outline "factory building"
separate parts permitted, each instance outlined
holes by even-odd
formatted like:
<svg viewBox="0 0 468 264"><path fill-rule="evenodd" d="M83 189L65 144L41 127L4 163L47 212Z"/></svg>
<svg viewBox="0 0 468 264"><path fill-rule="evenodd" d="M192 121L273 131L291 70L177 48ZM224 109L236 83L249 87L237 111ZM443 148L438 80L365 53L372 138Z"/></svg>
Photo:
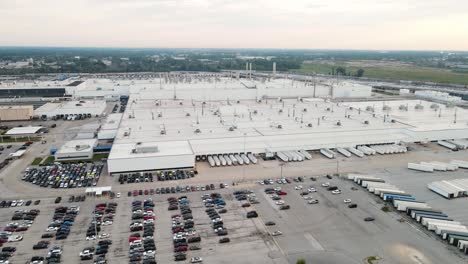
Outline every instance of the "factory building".
<svg viewBox="0 0 468 264"><path fill-rule="evenodd" d="M98 139L101 140L113 140L117 134L118 129L120 125L120 122L124 114L120 113L114 113L108 115L104 123L100 128L98 132Z"/></svg>
<svg viewBox="0 0 468 264"><path fill-rule="evenodd" d="M34 113L33 112L33 106L31 105L19 105L15 106L0 106L0 121L11 121L28 120L32 119Z"/></svg>
<svg viewBox="0 0 468 264"><path fill-rule="evenodd" d="M83 160L92 159L93 155L93 149L97 144L97 139L82 139L80 140L73 140L67 142L58 149L55 153L55 160L58 161L79 160Z"/></svg>
<svg viewBox="0 0 468 264"><path fill-rule="evenodd" d="M44 118L52 118L57 117L61 118L64 116L71 116L75 117L78 115L85 115L88 117L102 115L106 107L106 102L98 100L96 101L92 100L88 101L80 100L82 101L66 101L58 103L48 103L38 108L34 111L37 116Z"/></svg>

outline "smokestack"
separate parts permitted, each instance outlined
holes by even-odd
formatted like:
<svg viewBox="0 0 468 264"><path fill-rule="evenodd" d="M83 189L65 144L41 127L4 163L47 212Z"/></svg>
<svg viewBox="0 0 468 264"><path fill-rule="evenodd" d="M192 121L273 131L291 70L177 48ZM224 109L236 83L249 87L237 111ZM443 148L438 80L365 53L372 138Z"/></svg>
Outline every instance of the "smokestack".
<svg viewBox="0 0 468 264"><path fill-rule="evenodd" d="M245 71L248 72L249 68L249 64L250 63L246 62L246 64L245 68L246 66Z"/></svg>
<svg viewBox="0 0 468 264"><path fill-rule="evenodd" d="M249 63L249 69L250 67L249 72L249 77L251 80L252 76L252 63Z"/></svg>
<svg viewBox="0 0 468 264"><path fill-rule="evenodd" d="M277 77L276 76L276 62L273 62L273 78Z"/></svg>

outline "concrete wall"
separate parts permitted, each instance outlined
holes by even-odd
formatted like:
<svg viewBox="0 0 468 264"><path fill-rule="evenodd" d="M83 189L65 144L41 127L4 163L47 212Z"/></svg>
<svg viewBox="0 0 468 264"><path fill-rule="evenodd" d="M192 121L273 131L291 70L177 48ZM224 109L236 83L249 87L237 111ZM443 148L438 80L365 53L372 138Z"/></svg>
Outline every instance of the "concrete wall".
<svg viewBox="0 0 468 264"><path fill-rule="evenodd" d="M148 171L164 169L177 168L186 168L195 166L195 155L175 155L173 156L144 157L133 158L115 159L108 159L108 167L109 173L123 172L140 171Z"/></svg>

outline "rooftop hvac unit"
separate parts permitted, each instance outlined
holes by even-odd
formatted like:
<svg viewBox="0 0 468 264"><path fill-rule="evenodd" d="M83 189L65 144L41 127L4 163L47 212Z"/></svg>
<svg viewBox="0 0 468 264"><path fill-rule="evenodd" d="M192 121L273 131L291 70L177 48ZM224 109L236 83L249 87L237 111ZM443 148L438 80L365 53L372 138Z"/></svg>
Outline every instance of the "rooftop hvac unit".
<svg viewBox="0 0 468 264"><path fill-rule="evenodd" d="M284 111L281 109L280 108L278 112L281 113Z"/></svg>
<svg viewBox="0 0 468 264"><path fill-rule="evenodd" d="M179 105L183 105L183 102L179 102Z"/></svg>
<svg viewBox="0 0 468 264"><path fill-rule="evenodd" d="M201 133L201 131L198 127L197 129L195 129L194 133Z"/></svg>
<svg viewBox="0 0 468 264"><path fill-rule="evenodd" d="M136 143L135 147L132 151L132 153L155 153L159 151L157 145L153 143L146 143L144 144L140 142Z"/></svg>
<svg viewBox="0 0 468 264"><path fill-rule="evenodd" d="M90 145L76 145L75 148L76 151L82 151L87 149L90 148Z"/></svg>
<svg viewBox="0 0 468 264"><path fill-rule="evenodd" d="M277 125L278 130L279 129L282 129L283 128L282 125Z"/></svg>
<svg viewBox="0 0 468 264"><path fill-rule="evenodd" d="M304 107L303 112L307 112L307 108L305 108Z"/></svg>
<svg viewBox="0 0 468 264"><path fill-rule="evenodd" d="M415 105L415 109L420 110L424 109L424 106L420 104L416 104L418 105Z"/></svg>
<svg viewBox="0 0 468 264"><path fill-rule="evenodd" d="M229 131L234 131L235 129L235 128L231 126L230 128L229 126Z"/></svg>
<svg viewBox="0 0 468 264"><path fill-rule="evenodd" d="M434 103L432 104L431 104L430 108L433 109L438 109L439 107L439 105Z"/></svg>
<svg viewBox="0 0 468 264"><path fill-rule="evenodd" d="M312 123L308 123L307 125L308 127L312 127L313 126Z"/></svg>
<svg viewBox="0 0 468 264"><path fill-rule="evenodd" d="M337 126L341 126L341 122L339 120L336 124Z"/></svg>
<svg viewBox="0 0 468 264"><path fill-rule="evenodd" d="M158 117L162 117L162 113L158 113Z"/></svg>
<svg viewBox="0 0 468 264"><path fill-rule="evenodd" d="M254 110L253 113L256 114L259 112L256 110Z"/></svg>
<svg viewBox="0 0 468 264"><path fill-rule="evenodd" d="M364 124L369 125L370 123L367 119L366 121L365 119Z"/></svg>
<svg viewBox="0 0 468 264"><path fill-rule="evenodd" d="M328 107L327 109L326 107L326 111L331 111L331 108Z"/></svg>
<svg viewBox="0 0 468 264"><path fill-rule="evenodd" d="M161 130L160 133L161 135L165 135L166 133L166 131L165 130Z"/></svg>
<svg viewBox="0 0 468 264"><path fill-rule="evenodd" d="M399 110L406 110L407 112L408 109L406 105L400 105L399 108Z"/></svg>
<svg viewBox="0 0 468 264"><path fill-rule="evenodd" d="M384 105L382 108L382 110L387 111L391 110L391 107L387 105Z"/></svg>
<svg viewBox="0 0 468 264"><path fill-rule="evenodd" d="M374 109L372 106L367 106L366 109L366 111L372 111L373 113Z"/></svg>
<svg viewBox="0 0 468 264"><path fill-rule="evenodd" d="M237 104L240 104L240 100L237 100Z"/></svg>
<svg viewBox="0 0 468 264"><path fill-rule="evenodd" d="M187 118L188 117L191 116L190 113L186 113Z"/></svg>

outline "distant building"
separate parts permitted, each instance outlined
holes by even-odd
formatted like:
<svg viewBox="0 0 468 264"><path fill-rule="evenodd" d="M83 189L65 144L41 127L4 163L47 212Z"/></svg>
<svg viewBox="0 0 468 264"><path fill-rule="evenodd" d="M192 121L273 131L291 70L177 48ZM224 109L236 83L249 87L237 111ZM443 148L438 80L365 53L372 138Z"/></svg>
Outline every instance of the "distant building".
<svg viewBox="0 0 468 264"><path fill-rule="evenodd" d="M19 105L15 106L0 106L0 121L13 121L24 120L28 120L32 119L33 115L33 106L31 105Z"/></svg>

